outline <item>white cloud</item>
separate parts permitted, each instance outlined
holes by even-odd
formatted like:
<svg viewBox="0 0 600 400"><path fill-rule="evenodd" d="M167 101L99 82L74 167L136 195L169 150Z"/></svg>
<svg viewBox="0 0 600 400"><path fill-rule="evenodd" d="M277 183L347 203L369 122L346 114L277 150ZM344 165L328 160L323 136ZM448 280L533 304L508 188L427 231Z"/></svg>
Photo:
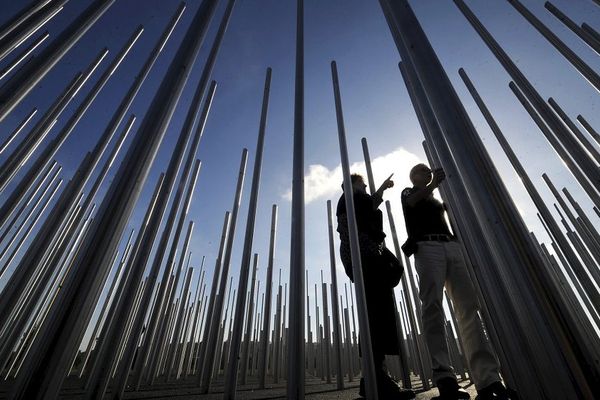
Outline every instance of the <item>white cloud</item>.
<svg viewBox="0 0 600 400"><path fill-rule="evenodd" d="M416 155L400 147L385 155L374 158L371 162L374 176L375 184L378 187L390 174L394 174L393 179L395 183L394 187L386 193L386 197L399 198L400 192L404 187L411 186L408 176L410 169L415 165L423 161ZM304 183L305 187L305 202L307 204L319 199L329 199L341 194L342 172L341 163L332 169L330 169L320 164L313 164L308 167L308 172L305 177ZM366 169L364 161L352 163L350 168L352 173L358 173L362 175L366 178ZM282 197L291 202L291 187Z"/></svg>

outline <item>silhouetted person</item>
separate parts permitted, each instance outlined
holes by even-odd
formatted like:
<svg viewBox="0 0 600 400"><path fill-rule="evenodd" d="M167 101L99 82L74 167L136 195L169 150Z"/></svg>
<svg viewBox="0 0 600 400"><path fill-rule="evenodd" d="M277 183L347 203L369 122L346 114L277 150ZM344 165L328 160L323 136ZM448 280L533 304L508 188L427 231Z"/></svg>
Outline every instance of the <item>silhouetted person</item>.
<svg viewBox="0 0 600 400"><path fill-rule="evenodd" d="M393 289L398 283L402 274L402 266L396 258L384 245L383 219L382 214L378 207L382 202L383 191L393 186L393 181L389 177L373 195L367 194L363 177L354 173L351 178L362 265L373 354L375 362L378 392L381 399L414 399L414 393L410 390L400 390L397 384L387 373L384 365L385 354L399 354L398 341L396 326ZM336 214L338 225L337 230L340 235L340 249L341 257L346 273L354 283L349 238L346 205L343 194L338 201ZM359 394L365 397L364 380L362 377ZM365 344L364 340L361 345Z"/></svg>
<svg viewBox="0 0 600 400"><path fill-rule="evenodd" d="M422 304L422 320L424 333L430 354L434 380L440 393L439 400L469 399L469 394L459 387L454 370L450 364L444 326L443 292L444 286L453 303L466 357L470 370L471 378L478 392L477 400L510 399L509 393L501 382L498 361L484 332L477 312L479 308L475 290L466 267L460 245L450 231L444 217L445 205L434 198L432 193L446 177L442 168L433 171L424 164L417 164L410 172L410 177L413 187L404 189L401 196L408 238L403 248L408 257L414 252L416 268L419 276L419 294Z"/></svg>

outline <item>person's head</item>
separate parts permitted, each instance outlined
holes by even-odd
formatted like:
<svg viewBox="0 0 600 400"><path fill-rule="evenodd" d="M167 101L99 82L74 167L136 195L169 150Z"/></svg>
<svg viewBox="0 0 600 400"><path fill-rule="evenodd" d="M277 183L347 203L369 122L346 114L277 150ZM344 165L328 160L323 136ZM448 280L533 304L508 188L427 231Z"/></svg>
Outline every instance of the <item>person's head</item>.
<svg viewBox="0 0 600 400"><path fill-rule="evenodd" d="M431 181L433 177L431 169L426 165L421 163L416 165L411 169L409 177L412 183L416 187L424 187L428 185Z"/></svg>
<svg viewBox="0 0 600 400"><path fill-rule="evenodd" d="M359 192L367 193L366 192L366 185L364 181L364 178L359 174L351 174L351 181L354 193ZM343 182L342 184L342 191L343 189Z"/></svg>

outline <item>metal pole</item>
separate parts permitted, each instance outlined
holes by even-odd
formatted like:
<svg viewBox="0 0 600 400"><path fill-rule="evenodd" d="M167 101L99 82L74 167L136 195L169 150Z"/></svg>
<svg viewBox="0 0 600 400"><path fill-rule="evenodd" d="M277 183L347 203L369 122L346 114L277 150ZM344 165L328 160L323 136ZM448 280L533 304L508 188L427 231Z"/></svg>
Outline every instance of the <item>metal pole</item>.
<svg viewBox="0 0 600 400"><path fill-rule="evenodd" d="M281 311L282 303L281 269L280 271L279 276L278 292L277 297L277 307L275 316L274 327L274 337L273 344L274 348L273 357L273 376L275 384L279 383L280 371L281 333L282 319Z"/></svg>
<svg viewBox="0 0 600 400"><path fill-rule="evenodd" d="M521 15L565 57L588 81L593 86L600 91L600 76L587 64L579 57L531 12L517 0L507 0Z"/></svg>
<svg viewBox="0 0 600 400"><path fill-rule="evenodd" d="M264 390L268 365L268 354L271 313L272 290L274 255L276 237L277 215L278 206L274 203L272 206L269 251L266 278L265 300L263 312L263 324L260 348L259 364L258 368L259 372L259 381L258 388Z"/></svg>
<svg viewBox="0 0 600 400"><path fill-rule="evenodd" d="M290 260L290 306L289 317L291 321L288 340L288 378L286 391L287 399L292 400L299 400L304 399L305 372L304 367L305 358L304 321L305 312L304 295L305 248L304 235L305 216L304 211L304 56L304 0L297 0L296 19L295 80L294 117L292 174L292 186Z"/></svg>
<svg viewBox="0 0 600 400"><path fill-rule="evenodd" d="M561 159L595 205L600 205L600 195L598 191L598 186L594 186L584 175L580 169L581 165L578 160L573 159L567 150L559 143L540 116L534 109L532 105L520 89L512 81L508 84L510 88L539 128L541 130Z"/></svg>
<svg viewBox="0 0 600 400"><path fill-rule="evenodd" d="M323 310L324 316L324 344L322 349L325 353L325 357L326 381L329 385L331 382L332 374L330 349L331 347L331 331L327 295L327 283L322 283Z"/></svg>
<svg viewBox="0 0 600 400"><path fill-rule="evenodd" d="M7 116L62 58L71 48L107 10L111 7L115 0L96 0L87 8L59 35L33 60L22 68L8 81L0 88L0 122L4 120Z"/></svg>
<svg viewBox="0 0 600 400"><path fill-rule="evenodd" d="M549 98L548 102L550 105L563 121L568 128L572 131L575 136L588 152L597 162L600 162L600 153L587 138L577 127L574 123L566 114L553 98Z"/></svg>
<svg viewBox="0 0 600 400"><path fill-rule="evenodd" d="M46 31L41 35L33 42L16 58L9 63L0 73L0 81L4 79L7 76L18 66L34 52L44 41L50 37L49 33ZM31 61L31 58L26 61Z"/></svg>
<svg viewBox="0 0 600 400"><path fill-rule="evenodd" d="M57 231L72 212L75 205L74 200L83 189L123 119L146 78L186 7L180 5L140 72L116 111L93 151L89 162L82 162L80 166L81 173L78 179L73 179L66 189L35 238L27 252L21 260L20 265L19 272L23 274L32 274L33 270L41 261L48 250L53 247L54 239ZM117 143L111 157L96 180L93 187L89 192L88 199L94 197L111 165L127 134L136 118L132 117L126 126L124 135ZM0 210L0 221L4 221L20 200L19 191L15 190L9 196ZM16 281L17 277L11 278L11 291L18 293L20 289L28 280L29 275L23 275ZM0 316L2 316L2 310L10 309L3 302L7 299L11 300L15 296L12 294L0 297ZM35 179L35 169L30 169L31 174L19 183L26 188L30 180Z"/></svg>
<svg viewBox="0 0 600 400"><path fill-rule="evenodd" d="M215 301L210 329L208 333L208 341L205 349L203 370L200 376L200 389L203 394L208 393L210 386L210 378L212 374L215 357L215 352L217 343L218 323L222 315L223 309L224 294L229 273L237 217L241 200L242 190L245 174L248 152L244 147L239 168L238 178L227 239L227 243L224 255L219 289L217 297Z"/></svg>
<svg viewBox="0 0 600 400"><path fill-rule="evenodd" d="M258 267L258 254L255 253L253 260L253 272L251 280L251 288L249 296L249 306L247 310L246 331L241 354L241 360L242 364L240 373L242 376L241 384L246 384L248 364L248 355L251 337L253 323L255 302L254 304L254 295L256 280L256 274ZM232 371L231 351L230 353L229 371ZM239 356L235 358L239 360ZM235 330L235 323L234 325L234 332ZM235 387L233 391L235 392Z"/></svg>
<svg viewBox="0 0 600 400"><path fill-rule="evenodd" d="M353 192L352 184L350 180L350 167L348 157L340 92L337 69L335 60L331 64L336 111L340 151L344 180L344 189L351 254L359 319L359 327L363 343L370 344L372 343L371 339L366 301L361 258L358 240L358 234L355 216ZM365 393L369 399L378 399L378 391L376 381L375 367L372 348L370 345L364 345L362 351L362 372L365 379Z"/></svg>
<svg viewBox="0 0 600 400"><path fill-rule="evenodd" d="M30 359L26 362L13 390L15 397L35 398L46 393L57 393L63 380L66 361L76 350L90 317L106 272L107 263L132 211L171 119L185 84L191 72L193 63L197 55L218 0L207 0L201 4L180 47L175 55L139 129L125 158L99 210L73 269L74 273L69 276L49 318L33 346ZM28 385L32 378L39 385Z"/></svg>
<svg viewBox="0 0 600 400"><path fill-rule="evenodd" d="M15 16L9 21L0 27L0 40L2 40L8 35L23 24L26 21L50 3L53 0L43 0L37 1L33 0L33 5L29 5L23 9Z"/></svg>
<svg viewBox="0 0 600 400"><path fill-rule="evenodd" d="M141 35L143 31L143 27L139 27L136 31L130 38L109 67L99 79L62 129L37 158L31 167L26 179L35 174L41 166L49 162L73 131L83 116L117 69ZM23 164L25 159L29 158L32 152L36 149L47 133L34 130L28 136L11 155L9 159L3 164L2 175L0 175L0 185L6 185ZM81 87L93 72L96 67L93 68L84 78L78 86L74 95ZM18 188L24 192L22 185ZM35 136L42 133L39 137Z"/></svg>
<svg viewBox="0 0 600 400"><path fill-rule="evenodd" d="M426 353L417 339L418 335L418 323L412 310L416 303L421 301L418 299L414 299L410 294L411 292L408 286L407 279L411 280L412 272L408 266L402 278L402 286L405 296L405 300L408 310L410 325L412 329L417 358L416 363L423 387L426 391L430 389L429 381L426 375L422 356ZM392 239L394 246L395 253L398 258L402 256L396 228L390 202L385 202ZM411 388L410 376L408 376L408 364L406 356L400 347L401 353L401 359L403 374L403 384L405 388ZM395 305L396 301L394 296Z"/></svg>
<svg viewBox="0 0 600 400"><path fill-rule="evenodd" d="M250 263L254 233L256 213L260 184L265 132L269 101L269 97L272 69L267 68L263 94L263 98L255 160L252 179L244 243L238 288L239 295L237 299L234 322L233 332L233 336L230 340L231 345L228 366L228 370L225 377L225 388L224 399L235 399L235 395L241 343L243 330L245 304L246 299L244 294L247 292ZM242 366L243 381L245 381L246 366ZM247 346L245 346L242 356L247 356ZM243 363L246 359L242 358Z"/></svg>
<svg viewBox="0 0 600 400"><path fill-rule="evenodd" d="M559 20L568 28L579 37L592 49L600 56L600 43L596 41L596 39L585 30L580 27L572 20L551 3L547 0L544 5L547 10L551 13Z"/></svg>
<svg viewBox="0 0 600 400"><path fill-rule="evenodd" d="M530 102L544 120L577 162L577 164L585 174L596 187L600 187L600 171L597 166L584 150L566 130L559 118L554 114L548 105L522 73L471 11L462 0L454 0L456 5L471 24L505 69L516 83L526 95ZM514 6L515 0L510 0Z"/></svg>
<svg viewBox="0 0 600 400"><path fill-rule="evenodd" d="M34 108L28 115L7 138L0 148L0 154L2 154L11 143L21 132L26 126L37 112L37 108Z"/></svg>
<svg viewBox="0 0 600 400"><path fill-rule="evenodd" d="M179 309L175 311L175 325L173 333L173 344L174 350L169 353L166 364L166 379L169 380L173 372L173 367L177 365L175 362L177 350L179 346L179 338L181 334L182 324L186 307L188 301L187 297L193 274L193 268L189 268L183 286L180 297L181 301L179 305ZM184 248L182 251L182 255L188 252L189 242L187 239ZM125 369L129 372L129 366Z"/></svg>
<svg viewBox="0 0 600 400"><path fill-rule="evenodd" d="M205 357L207 340L210 332L211 327L210 325L213 321L214 308L216 300L218 296L218 290L221 273L222 261L224 253L226 240L228 235L228 230L230 219L230 213L228 210L225 214L218 253L214 269L210 295L210 302L204 316L204 328L201 332L201 340L198 352L199 355L197 363L198 377L201 377L203 373L202 370Z"/></svg>
<svg viewBox="0 0 600 400"><path fill-rule="evenodd" d="M600 305L600 295L585 270L584 265L580 263L578 257L571 247L536 189L524 168L513 151L493 117L464 70L460 68L459 73L473 98L489 125L491 129L521 180L526 189L547 225L562 251L570 262L575 272L593 303ZM569 333L578 341L582 341L575 330ZM568 312L573 314L573 310L562 310L563 318L565 318ZM577 330L577 324L570 322L568 326ZM591 349L583 350L583 354L589 354ZM559 290L555 286L554 290Z"/></svg>
<svg viewBox="0 0 600 400"><path fill-rule="evenodd" d="M576 119L580 122L580 123L586 130L596 141L599 145L600 143L600 135L587 121L582 115L578 115Z"/></svg>
<svg viewBox="0 0 600 400"><path fill-rule="evenodd" d="M22 306L28 314L39 297L44 284L49 280L57 265L56 260L65 250L68 243L65 239L66 223L74 214L74 206L78 204L83 194L80 190L76 196L71 190L90 160L89 152L82 162L78 170L57 201L32 241L27 251L20 260L15 273L11 277L8 285L0 297L0 302L4 307L0 313L3 319L16 306L16 302L23 297L26 289L30 292L29 300L23 301ZM132 116L129 120L102 169L98 174L87 198L82 207L84 213L89 208L94 196L100 187L130 130L136 118ZM64 220L60 221L58 214L68 202L71 206L67 213L63 214ZM32 279L37 279L37 283ZM19 329L18 324L15 329Z"/></svg>
<svg viewBox="0 0 600 400"><path fill-rule="evenodd" d="M336 374L337 390L344 390L342 358L341 328L339 312L340 314L340 306L338 302L339 297L337 281L336 262L333 233L333 218L330 199L327 203L328 240L329 244L330 264L332 299L332 309L334 329L334 346L336 365Z"/></svg>
<svg viewBox="0 0 600 400"><path fill-rule="evenodd" d="M109 52L105 47L83 73L78 73L61 94L45 114L32 129L29 133L10 154L0 167L0 191L3 191L9 183L45 138L56 123L59 117L84 84L96 70ZM7 217L6 206L1 208L0 221L4 222ZM12 192L18 192L10 197L22 195L22 185Z"/></svg>
<svg viewBox="0 0 600 400"><path fill-rule="evenodd" d="M4 60L10 53L26 41L42 27L61 11L68 0L64 0L60 1L54 2L38 12L27 23L28 26L24 27L21 31L9 36L2 35L2 40L0 50L0 61Z"/></svg>

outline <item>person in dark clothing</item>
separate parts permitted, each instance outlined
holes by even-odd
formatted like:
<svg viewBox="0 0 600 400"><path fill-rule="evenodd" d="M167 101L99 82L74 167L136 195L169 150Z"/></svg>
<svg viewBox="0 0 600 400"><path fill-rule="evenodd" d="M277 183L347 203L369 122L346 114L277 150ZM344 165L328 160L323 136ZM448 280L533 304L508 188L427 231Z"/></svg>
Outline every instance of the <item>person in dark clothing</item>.
<svg viewBox="0 0 600 400"><path fill-rule="evenodd" d="M393 186L393 181L389 177L373 195L367 194L364 179L358 173L351 176L355 211L358 233L369 323L371 338L371 345L375 359L378 391L382 399L413 399L415 395L411 390L401 390L393 379L386 372L384 360L386 354L395 355L399 354L395 315L393 288L398 284L401 277L403 268L398 259L384 246L383 218L382 213L378 208L382 201L382 195L385 190ZM354 280L350 248L346 204L343 193L338 202L336 214L338 223L337 230L340 236L340 256L346 272L353 283ZM364 397L364 382L362 378L359 394Z"/></svg>
<svg viewBox="0 0 600 400"><path fill-rule="evenodd" d="M469 394L460 388L450 362L444 328L445 318L443 306L443 291L445 286L454 305L467 361L470 368L470 376L478 392L477 400L502 400L515 399L514 392L507 390L501 382L499 371L499 364L489 341L484 333L478 313L479 308L475 291L459 243L451 233L444 216L445 205L433 197L433 192L446 177L442 169L432 170L424 164L418 164L410 171L410 177L413 187L404 189L402 193L402 202L408 238L402 248L408 256L415 253L415 263L419 278L419 294L422 304L422 313L423 331L429 350L433 372L433 379L441 395L437 399L446 400L469 399Z"/></svg>

